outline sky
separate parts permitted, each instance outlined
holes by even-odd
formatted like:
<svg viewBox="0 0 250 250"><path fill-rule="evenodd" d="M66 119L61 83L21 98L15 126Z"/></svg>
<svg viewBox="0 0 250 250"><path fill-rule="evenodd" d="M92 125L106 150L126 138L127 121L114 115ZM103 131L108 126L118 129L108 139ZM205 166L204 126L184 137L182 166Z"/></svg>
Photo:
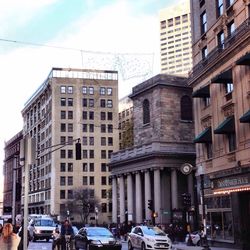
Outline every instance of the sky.
<svg viewBox="0 0 250 250"><path fill-rule="evenodd" d="M159 11L181 1L158 0L26 0L0 0L0 69L1 74L0 109L1 120L0 127L0 181L4 157L4 143L22 130L23 124L21 113L25 103L47 77L52 67L63 67L114 70L118 70L119 76L119 97L121 98L131 93L132 87L160 72L159 67L160 63L159 54L160 49L159 28Z"/></svg>

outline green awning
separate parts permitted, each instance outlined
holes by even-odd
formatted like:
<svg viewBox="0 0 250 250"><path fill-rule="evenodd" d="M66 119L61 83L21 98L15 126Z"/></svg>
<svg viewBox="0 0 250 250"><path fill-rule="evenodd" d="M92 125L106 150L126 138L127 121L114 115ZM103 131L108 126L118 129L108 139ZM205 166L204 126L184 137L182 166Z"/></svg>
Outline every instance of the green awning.
<svg viewBox="0 0 250 250"><path fill-rule="evenodd" d="M207 143L212 142L212 132L211 127L209 127L207 128L198 135L193 141L195 143Z"/></svg>
<svg viewBox="0 0 250 250"><path fill-rule="evenodd" d="M250 65L250 53L248 53L242 57L238 60L236 61L236 65Z"/></svg>
<svg viewBox="0 0 250 250"><path fill-rule="evenodd" d="M197 97L200 98L210 97L210 92L209 85L206 86L201 88L197 90L192 93L192 97L195 98Z"/></svg>
<svg viewBox="0 0 250 250"><path fill-rule="evenodd" d="M223 121L214 131L215 134L227 134L234 133L235 131L235 125L234 116L229 116L231 117L227 117L226 120Z"/></svg>
<svg viewBox="0 0 250 250"><path fill-rule="evenodd" d="M239 118L241 119L239 119L241 123L250 123L250 110L248 111L241 117Z"/></svg>
<svg viewBox="0 0 250 250"><path fill-rule="evenodd" d="M215 77L211 79L211 82L214 83L233 83L232 74L232 69L230 69L221 73Z"/></svg>

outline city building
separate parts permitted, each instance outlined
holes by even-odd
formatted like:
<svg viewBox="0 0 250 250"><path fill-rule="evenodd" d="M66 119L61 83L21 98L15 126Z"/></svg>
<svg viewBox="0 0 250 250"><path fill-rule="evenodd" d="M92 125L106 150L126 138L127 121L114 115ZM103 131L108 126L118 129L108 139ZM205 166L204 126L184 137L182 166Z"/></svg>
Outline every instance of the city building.
<svg viewBox="0 0 250 250"><path fill-rule="evenodd" d="M22 131L18 133L5 143L4 152L5 150L5 156L3 170L4 179L3 188L3 218L7 219L10 218L15 218L16 215L21 213L21 197L22 175L22 163L20 157L21 145L23 137Z"/></svg>
<svg viewBox="0 0 250 250"><path fill-rule="evenodd" d="M161 74L149 79L134 87L130 96L133 102L134 140L134 146L123 150L118 151L113 153L109 165L112 170L112 188L113 222L121 223L131 221L135 223L152 222L154 214L156 223L171 223L169 222L181 223L185 220L183 198L182 194L187 193L191 195L190 205L186 211L189 212L190 223L194 225L195 217L194 211L195 197L194 186L195 182L193 166L195 162L195 147L193 143L194 129L192 111L192 89L187 86L187 78Z"/></svg>
<svg viewBox="0 0 250 250"><path fill-rule="evenodd" d="M250 1L237 0L233 1L229 0L208 1L204 0L191 0L192 30L193 68L188 83L193 89L195 124L195 130L197 178L201 181L198 189L204 193L204 202L200 204L205 206L201 215L206 225L208 239L229 244L242 245L244 249L250 249L249 241L250 235L250 157L250 129L249 125L250 121L250 100L249 96L250 90L249 80L250 74Z"/></svg>
<svg viewBox="0 0 250 250"><path fill-rule="evenodd" d="M176 5L160 10L159 17L160 15L160 47L161 69L161 73L172 74L182 76L187 76L189 71L192 69L192 53L191 30L191 24L190 7L189 0L186 0Z"/></svg>
<svg viewBox="0 0 250 250"><path fill-rule="evenodd" d="M80 217L72 213L72 208L67 205L67 201L73 199L75 189L88 190L88 198L97 198L99 202L97 207L90 207L90 214L87 223L95 223L98 218L98 223L111 222L111 199L109 195L111 187L109 181L110 170L107 166L111 153L119 149L117 124L118 118L118 71L92 70L65 68L52 68L48 77L44 82L27 102L22 112L24 123L24 137L36 138L36 163L30 165L29 172L23 178L29 177L29 199L28 206L29 214L48 214L62 218L69 217L80 223ZM76 145L80 141L81 148L79 154ZM88 210L89 204L85 204Z"/></svg>
<svg viewBox="0 0 250 250"><path fill-rule="evenodd" d="M119 147L120 151L122 149L128 148L133 146L133 103L131 99L127 96L119 100Z"/></svg>

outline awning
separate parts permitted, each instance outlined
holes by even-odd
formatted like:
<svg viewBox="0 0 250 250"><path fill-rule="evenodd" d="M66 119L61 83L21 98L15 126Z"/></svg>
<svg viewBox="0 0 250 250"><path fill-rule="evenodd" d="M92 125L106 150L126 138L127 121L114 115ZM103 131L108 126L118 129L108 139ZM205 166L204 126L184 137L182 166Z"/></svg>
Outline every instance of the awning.
<svg viewBox="0 0 250 250"><path fill-rule="evenodd" d="M210 97L210 92L209 85L206 86L201 88L197 90L192 93L192 97L195 98L197 97L200 98Z"/></svg>
<svg viewBox="0 0 250 250"><path fill-rule="evenodd" d="M235 127L234 116L229 116L231 117L226 118L226 120L225 120L214 130L214 134L227 134L234 133L235 131Z"/></svg>
<svg viewBox="0 0 250 250"><path fill-rule="evenodd" d="M239 119L241 123L250 123L250 110L248 111L241 117L239 118L241 119Z"/></svg>
<svg viewBox="0 0 250 250"><path fill-rule="evenodd" d="M236 65L250 65L250 53L248 53L242 57L238 60L236 61Z"/></svg>
<svg viewBox="0 0 250 250"><path fill-rule="evenodd" d="M233 83L232 74L232 69L230 69L221 73L215 77L211 79L211 82L214 83Z"/></svg>
<svg viewBox="0 0 250 250"><path fill-rule="evenodd" d="M212 142L212 132L211 127L209 127L207 128L198 135L193 141L195 143L207 143Z"/></svg>

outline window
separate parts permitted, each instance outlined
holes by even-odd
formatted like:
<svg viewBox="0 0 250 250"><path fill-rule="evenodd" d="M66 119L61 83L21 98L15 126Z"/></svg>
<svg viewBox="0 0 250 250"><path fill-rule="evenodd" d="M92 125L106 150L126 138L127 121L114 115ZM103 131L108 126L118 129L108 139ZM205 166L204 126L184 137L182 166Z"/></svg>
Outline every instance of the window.
<svg viewBox="0 0 250 250"><path fill-rule="evenodd" d="M107 158L106 155L106 150L101 150L101 159L106 159Z"/></svg>
<svg viewBox="0 0 250 250"><path fill-rule="evenodd" d="M150 107L149 102L146 98L143 102L143 124L149 124L150 122Z"/></svg>
<svg viewBox="0 0 250 250"><path fill-rule="evenodd" d="M84 136L82 138L82 145L87 145L87 138L88 137Z"/></svg>
<svg viewBox="0 0 250 250"><path fill-rule="evenodd" d="M224 48L224 33L222 30L217 36L218 47L220 48Z"/></svg>
<svg viewBox="0 0 250 250"><path fill-rule="evenodd" d="M108 124L108 133L113 133L113 125L112 124Z"/></svg>
<svg viewBox="0 0 250 250"><path fill-rule="evenodd" d="M106 124L101 124L100 130L101 128L101 133L106 133Z"/></svg>
<svg viewBox="0 0 250 250"><path fill-rule="evenodd" d="M66 124L65 123L61 123L60 126L60 131L62 132L66 132Z"/></svg>
<svg viewBox="0 0 250 250"><path fill-rule="evenodd" d="M231 21L227 27L228 31L228 37L232 36L232 34L233 34L235 30L235 25L233 20L232 23Z"/></svg>
<svg viewBox="0 0 250 250"><path fill-rule="evenodd" d="M106 107L106 103L105 99L101 99L100 102L100 107L104 107L102 108Z"/></svg>
<svg viewBox="0 0 250 250"><path fill-rule="evenodd" d="M87 120L87 111L84 111L82 112L83 120Z"/></svg>
<svg viewBox="0 0 250 250"><path fill-rule="evenodd" d="M82 132L87 132L87 129L88 125L86 124L82 124Z"/></svg>
<svg viewBox="0 0 250 250"><path fill-rule="evenodd" d="M108 137L108 146L113 146L113 137Z"/></svg>
<svg viewBox="0 0 250 250"><path fill-rule="evenodd" d="M73 194L73 190L68 190L68 199L73 199L74 198Z"/></svg>
<svg viewBox="0 0 250 250"><path fill-rule="evenodd" d="M113 103L112 100L107 100L107 106L108 108L112 108L113 107Z"/></svg>
<svg viewBox="0 0 250 250"><path fill-rule="evenodd" d="M106 112L101 112L100 117L101 115L101 120L106 120Z"/></svg>
<svg viewBox="0 0 250 250"><path fill-rule="evenodd" d="M72 136L68 136L68 143L69 145L73 145L73 137Z"/></svg>
<svg viewBox="0 0 250 250"><path fill-rule="evenodd" d="M94 88L93 87L89 87L89 94L92 95L94 94Z"/></svg>
<svg viewBox="0 0 250 250"><path fill-rule="evenodd" d="M212 143L206 143L205 145L206 149L206 153L207 159L211 159L212 157Z"/></svg>
<svg viewBox="0 0 250 250"><path fill-rule="evenodd" d="M82 185L88 185L88 181L87 176L83 176L82 183Z"/></svg>
<svg viewBox="0 0 250 250"><path fill-rule="evenodd" d="M68 132L73 132L73 123L69 123L68 126Z"/></svg>
<svg viewBox="0 0 250 250"><path fill-rule="evenodd" d="M217 17L220 17L223 13L223 0L217 0Z"/></svg>
<svg viewBox="0 0 250 250"><path fill-rule="evenodd" d="M69 186L73 185L73 176L68 176L68 184Z"/></svg>
<svg viewBox="0 0 250 250"><path fill-rule="evenodd" d="M101 146L106 146L106 137L101 137Z"/></svg>
<svg viewBox="0 0 250 250"><path fill-rule="evenodd" d="M94 131L94 124L89 124L89 132L93 133Z"/></svg>
<svg viewBox="0 0 250 250"><path fill-rule="evenodd" d="M94 163L90 163L89 166L89 170L90 172L94 172Z"/></svg>
<svg viewBox="0 0 250 250"><path fill-rule="evenodd" d="M68 111L68 119L73 119L73 111Z"/></svg>
<svg viewBox="0 0 250 250"><path fill-rule="evenodd" d="M226 83L225 86L225 90L226 94L231 93L233 90L233 83Z"/></svg>
<svg viewBox="0 0 250 250"><path fill-rule="evenodd" d="M94 176L90 176L89 179L89 185L94 185Z"/></svg>
<svg viewBox="0 0 250 250"><path fill-rule="evenodd" d="M60 199L65 199L65 190L60 190Z"/></svg>
<svg viewBox="0 0 250 250"><path fill-rule="evenodd" d="M101 211L102 213L106 213L107 211L107 204L106 203L102 203L101 206Z"/></svg>
<svg viewBox="0 0 250 250"><path fill-rule="evenodd" d="M106 199L107 197L107 192L104 188L102 191L101 189L101 198Z"/></svg>
<svg viewBox="0 0 250 250"><path fill-rule="evenodd" d="M88 155L87 150L83 150L83 154L82 155L83 159L89 158L88 157Z"/></svg>
<svg viewBox="0 0 250 250"><path fill-rule="evenodd" d="M113 154L113 150L108 150L108 159L112 158L111 157L112 152Z"/></svg>
<svg viewBox="0 0 250 250"><path fill-rule="evenodd" d="M102 176L101 179L101 185L107 185L107 180L106 176Z"/></svg>
<svg viewBox="0 0 250 250"><path fill-rule="evenodd" d="M61 86L60 88L60 92L61 94L65 94L66 92L66 86Z"/></svg>
<svg viewBox="0 0 250 250"><path fill-rule="evenodd" d="M66 119L66 111L61 111L61 119Z"/></svg>
<svg viewBox="0 0 250 250"><path fill-rule="evenodd" d="M204 107L208 107L209 106L211 101L210 98L211 97L203 97L202 99L204 106Z"/></svg>
<svg viewBox="0 0 250 250"><path fill-rule="evenodd" d="M235 133L229 133L231 134L227 134L228 142L228 146L229 152L231 152L235 150L236 148L236 137Z"/></svg>
<svg viewBox="0 0 250 250"><path fill-rule="evenodd" d="M61 172L65 172L66 170L66 163L60 163L60 170Z"/></svg>
<svg viewBox="0 0 250 250"><path fill-rule="evenodd" d="M68 94L72 94L73 92L73 86L68 86L67 91Z"/></svg>
<svg viewBox="0 0 250 250"><path fill-rule="evenodd" d="M94 137L89 137L89 145L94 146Z"/></svg>
<svg viewBox="0 0 250 250"><path fill-rule="evenodd" d="M112 96L112 88L108 87L107 90L107 95Z"/></svg>
<svg viewBox="0 0 250 250"><path fill-rule="evenodd" d="M66 98L61 98L61 103L60 101L61 105L62 106L66 106Z"/></svg>
<svg viewBox="0 0 250 250"><path fill-rule="evenodd" d="M202 50L202 58L204 61L207 57L208 53L207 46L205 46Z"/></svg>
<svg viewBox="0 0 250 250"><path fill-rule="evenodd" d="M87 87L85 86L82 87L82 92L83 94L87 94Z"/></svg>
<svg viewBox="0 0 250 250"><path fill-rule="evenodd" d="M66 177L62 176L60 178L60 184L61 186L65 186L66 184Z"/></svg>
<svg viewBox="0 0 250 250"><path fill-rule="evenodd" d="M87 98L83 98L82 101L82 105L83 107L87 107Z"/></svg>
<svg viewBox="0 0 250 250"><path fill-rule="evenodd" d="M113 120L113 113L112 112L108 112L107 115L108 120Z"/></svg>
<svg viewBox="0 0 250 250"><path fill-rule="evenodd" d="M234 0L226 0L226 6L227 8L231 6L233 4Z"/></svg>
<svg viewBox="0 0 250 250"><path fill-rule="evenodd" d="M105 95L106 94L106 90L105 87L101 87L100 90L100 95Z"/></svg>
<svg viewBox="0 0 250 250"><path fill-rule="evenodd" d="M73 158L73 150L70 150L69 148L68 153L68 158L71 159Z"/></svg>
<svg viewBox="0 0 250 250"><path fill-rule="evenodd" d="M204 34L207 30L207 17L206 12L203 12L200 17L201 25L201 34Z"/></svg>
<svg viewBox="0 0 250 250"><path fill-rule="evenodd" d="M87 164L88 163L83 163L82 166L82 170L83 172L87 172L88 171Z"/></svg>
<svg viewBox="0 0 250 250"><path fill-rule="evenodd" d="M190 97L188 96L183 96L181 99L181 120L187 120L191 121L192 119L192 102Z"/></svg>
<svg viewBox="0 0 250 250"><path fill-rule="evenodd" d="M89 99L89 107L94 107L94 99Z"/></svg>
<svg viewBox="0 0 250 250"><path fill-rule="evenodd" d="M101 163L101 172L106 172L106 163Z"/></svg>
<svg viewBox="0 0 250 250"><path fill-rule="evenodd" d="M73 172L73 163L68 163L68 172Z"/></svg>
<svg viewBox="0 0 250 250"><path fill-rule="evenodd" d="M94 150L90 150L89 153L89 158L92 158L93 160L94 156Z"/></svg>
<svg viewBox="0 0 250 250"><path fill-rule="evenodd" d="M89 111L89 120L94 120L94 111Z"/></svg>
<svg viewBox="0 0 250 250"><path fill-rule="evenodd" d="M62 159L66 158L66 150L60 150L60 158L64 158Z"/></svg>
<svg viewBox="0 0 250 250"><path fill-rule="evenodd" d="M73 106L73 98L68 98L68 106Z"/></svg>

